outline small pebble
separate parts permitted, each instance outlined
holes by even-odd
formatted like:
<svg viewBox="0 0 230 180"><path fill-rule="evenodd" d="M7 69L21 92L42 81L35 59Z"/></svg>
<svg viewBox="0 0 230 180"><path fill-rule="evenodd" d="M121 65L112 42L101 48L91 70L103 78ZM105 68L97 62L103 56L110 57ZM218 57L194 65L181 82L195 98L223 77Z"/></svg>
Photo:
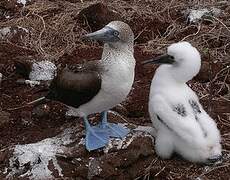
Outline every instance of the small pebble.
<svg viewBox="0 0 230 180"><path fill-rule="evenodd" d="M50 112L50 107L48 105L44 104L43 105L39 105L33 109L33 114L38 117L43 117L48 116L48 115Z"/></svg>

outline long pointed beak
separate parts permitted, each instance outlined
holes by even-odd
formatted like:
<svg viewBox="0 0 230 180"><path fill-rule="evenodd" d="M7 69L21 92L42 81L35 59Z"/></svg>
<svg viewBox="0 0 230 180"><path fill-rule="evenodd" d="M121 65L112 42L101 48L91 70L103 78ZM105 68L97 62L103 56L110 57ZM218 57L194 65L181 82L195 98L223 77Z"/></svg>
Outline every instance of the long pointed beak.
<svg viewBox="0 0 230 180"><path fill-rule="evenodd" d="M118 31L114 29L107 26L105 26L105 27L95 32L87 34L84 37L83 35L83 39L89 39L98 40L104 42L115 42L120 40L121 39L117 36L119 33Z"/></svg>
<svg viewBox="0 0 230 180"><path fill-rule="evenodd" d="M173 57L167 54L165 55L159 56L155 58L148 60L142 62L142 64L145 64L143 65L151 63L156 64L173 64L175 61Z"/></svg>

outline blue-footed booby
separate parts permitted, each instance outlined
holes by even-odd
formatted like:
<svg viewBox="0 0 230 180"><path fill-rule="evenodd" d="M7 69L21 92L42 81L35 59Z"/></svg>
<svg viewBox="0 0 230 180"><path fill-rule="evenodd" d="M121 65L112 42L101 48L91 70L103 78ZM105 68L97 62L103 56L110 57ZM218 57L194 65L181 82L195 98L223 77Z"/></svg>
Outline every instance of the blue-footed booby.
<svg viewBox="0 0 230 180"><path fill-rule="evenodd" d="M122 138L128 134L129 130L117 124L107 122L107 111L115 106L125 100L131 89L134 80L135 66L134 51L133 47L134 43L134 34L130 27L126 23L119 21L112 21L102 29L84 36L86 38L97 40L104 42L104 47L101 60L95 61L90 61L85 63L67 67L62 70L58 70L55 77L52 81L46 99L59 101L69 106L75 115L83 118L86 130L85 142L87 150L91 151L105 146L108 143L109 137L115 137ZM91 126L88 121L88 115L95 113L101 113L102 117L101 122L96 126Z"/></svg>
<svg viewBox="0 0 230 180"><path fill-rule="evenodd" d="M149 111L152 122L157 132L156 135L155 148L158 155L163 158L170 158L174 152L180 155L186 159L193 162L208 163L212 163L221 159L221 146L220 142L221 140L220 133L215 122L205 111L200 103L197 94L185 83L191 79L199 72L201 64L201 59L200 54L197 49L187 42L179 42L171 45L167 48L167 54L150 60L144 61L143 64L152 63L161 64L159 68L156 71L151 84L149 99Z"/></svg>

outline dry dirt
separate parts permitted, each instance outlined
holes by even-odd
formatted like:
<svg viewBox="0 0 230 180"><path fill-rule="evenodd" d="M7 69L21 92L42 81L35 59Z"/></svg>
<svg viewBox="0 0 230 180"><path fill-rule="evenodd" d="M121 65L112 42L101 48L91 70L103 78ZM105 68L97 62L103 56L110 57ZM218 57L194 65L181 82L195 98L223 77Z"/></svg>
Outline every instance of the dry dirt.
<svg viewBox="0 0 230 180"><path fill-rule="evenodd" d="M9 159L12 155L11 147L15 145L34 143L47 138L55 137L67 128L74 127L81 132L83 125L82 121L76 118L64 116L67 109L62 103L50 102L45 106L31 107L21 107L27 103L43 95L35 92L43 88L39 86L33 87L16 83L21 76L16 74L14 64L15 60L48 60L61 65L78 63L88 60L95 60L101 57L102 47L100 43L82 41L81 36L85 33L99 29L112 20L121 20L129 24L135 33L135 57L137 62L135 82L132 91L126 101L113 109L126 119L128 124L143 125L151 125L147 110L148 94L151 80L156 67L149 66L143 67L139 62L162 53L169 44L182 40L187 40L197 47L201 53L203 62L201 72L189 84L198 93L205 108L216 121L221 132L224 158L222 163L211 166L206 166L188 162L176 156L170 160L162 160L155 154L150 136L144 136L134 139L128 147L120 150L110 150L107 154L102 151L87 152L82 145L76 147L76 141L64 148L64 156L57 156L58 162L63 170L63 177L70 179L194 179L230 179L230 80L229 72L230 60L230 3L226 1L194 1L178 0L167 1L147 0L143 1L133 0L98 1L82 0L31 0L24 6L15 0L0 0L0 29L10 27L10 31L4 36L0 30L0 71L3 75L0 90L0 179L5 179L10 170L5 168L9 166ZM186 15L187 9L210 8L214 7L220 9L221 13L213 17L207 17L196 23L189 23ZM19 176L31 170L32 164L26 164L13 178L27 179L29 176ZM60 178L54 162L49 162L49 168L52 172L53 177ZM101 168L96 172L91 172L92 158L95 164ZM111 115L111 120L125 122L121 117ZM20 169L17 160L13 168ZM78 140L84 136L80 133L79 137L73 136ZM97 121L98 117L92 119L92 123Z"/></svg>

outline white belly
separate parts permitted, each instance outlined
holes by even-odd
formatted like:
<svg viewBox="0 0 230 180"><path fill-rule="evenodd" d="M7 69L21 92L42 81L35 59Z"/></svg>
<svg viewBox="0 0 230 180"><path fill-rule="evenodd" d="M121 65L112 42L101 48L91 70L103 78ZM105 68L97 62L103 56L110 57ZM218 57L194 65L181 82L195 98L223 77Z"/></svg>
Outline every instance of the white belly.
<svg viewBox="0 0 230 180"><path fill-rule="evenodd" d="M77 109L79 116L86 116L90 114L96 113L111 109L113 107L125 100L130 91L131 90L134 79L135 67L135 63L130 63L129 65L129 62L122 60L124 61L117 62L111 65L110 64L109 70L102 74L102 82L101 89L99 92L92 100L85 104L81 106Z"/></svg>

